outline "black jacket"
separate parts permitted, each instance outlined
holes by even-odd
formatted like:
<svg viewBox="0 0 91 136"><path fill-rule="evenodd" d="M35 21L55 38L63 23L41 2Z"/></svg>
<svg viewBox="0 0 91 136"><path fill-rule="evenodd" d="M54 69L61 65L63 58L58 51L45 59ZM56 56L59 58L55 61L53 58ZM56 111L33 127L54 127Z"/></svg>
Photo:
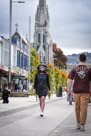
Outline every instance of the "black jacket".
<svg viewBox="0 0 91 136"><path fill-rule="evenodd" d="M2 98L8 98L8 95L11 93L7 90L3 90L2 94Z"/></svg>
<svg viewBox="0 0 91 136"><path fill-rule="evenodd" d="M35 76L34 89L38 89L37 88L40 80L41 83L43 83L43 79L39 79L40 74L41 76L43 75L39 73L35 75ZM45 81L48 88L50 91L50 87L49 78L48 74L44 73L43 76L45 75L46 77L46 81Z"/></svg>

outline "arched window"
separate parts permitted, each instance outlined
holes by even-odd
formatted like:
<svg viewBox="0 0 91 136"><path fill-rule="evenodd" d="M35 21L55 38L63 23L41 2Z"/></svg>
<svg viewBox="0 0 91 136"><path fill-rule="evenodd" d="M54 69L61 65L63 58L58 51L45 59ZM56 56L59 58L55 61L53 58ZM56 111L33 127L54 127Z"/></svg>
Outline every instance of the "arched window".
<svg viewBox="0 0 91 136"><path fill-rule="evenodd" d="M43 43L45 43L45 35L43 35Z"/></svg>
<svg viewBox="0 0 91 136"><path fill-rule="evenodd" d="M41 41L41 36L39 32L38 37L38 43L42 42Z"/></svg>
<svg viewBox="0 0 91 136"><path fill-rule="evenodd" d="M46 43L46 33L44 33L43 36L43 43Z"/></svg>

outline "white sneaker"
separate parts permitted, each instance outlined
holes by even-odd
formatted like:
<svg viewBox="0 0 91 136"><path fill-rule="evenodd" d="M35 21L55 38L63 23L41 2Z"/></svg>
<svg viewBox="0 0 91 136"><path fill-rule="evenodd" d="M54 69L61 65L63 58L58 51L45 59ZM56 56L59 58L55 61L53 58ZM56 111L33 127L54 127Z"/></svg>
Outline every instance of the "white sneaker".
<svg viewBox="0 0 91 136"><path fill-rule="evenodd" d="M40 116L43 117L43 112L42 113L41 111Z"/></svg>
<svg viewBox="0 0 91 136"><path fill-rule="evenodd" d="M80 129L80 124L78 122L76 128L79 129Z"/></svg>
<svg viewBox="0 0 91 136"><path fill-rule="evenodd" d="M80 125L80 129L81 131L85 131L85 126L84 125Z"/></svg>

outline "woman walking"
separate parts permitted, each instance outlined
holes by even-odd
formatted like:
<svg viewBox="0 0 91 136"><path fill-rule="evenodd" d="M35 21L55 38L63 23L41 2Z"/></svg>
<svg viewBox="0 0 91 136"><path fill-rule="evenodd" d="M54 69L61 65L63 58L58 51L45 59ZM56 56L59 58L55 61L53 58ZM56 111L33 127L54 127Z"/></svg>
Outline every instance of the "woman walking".
<svg viewBox="0 0 91 136"><path fill-rule="evenodd" d="M49 82L49 77L47 73L46 75L47 67L45 64L40 64L38 67L38 72L35 76L35 80L34 85L33 94L35 94L35 88L36 90L36 94L38 94L40 103L40 107L41 111L40 116L43 117L44 113L43 115L45 105L45 101L48 91L49 88L49 95L51 95L50 85Z"/></svg>

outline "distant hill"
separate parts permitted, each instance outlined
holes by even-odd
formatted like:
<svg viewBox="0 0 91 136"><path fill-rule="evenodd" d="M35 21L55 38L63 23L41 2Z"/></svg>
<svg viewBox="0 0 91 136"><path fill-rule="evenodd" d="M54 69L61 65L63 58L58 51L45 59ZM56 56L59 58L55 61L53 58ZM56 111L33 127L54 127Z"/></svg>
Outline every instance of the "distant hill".
<svg viewBox="0 0 91 136"><path fill-rule="evenodd" d="M68 61L67 63L69 64L74 63L78 64L79 62L78 57L79 59L79 54L73 54L71 55L67 55ZM91 53L86 52L82 52L85 53L87 56L87 62L85 63L90 64L91 64Z"/></svg>

